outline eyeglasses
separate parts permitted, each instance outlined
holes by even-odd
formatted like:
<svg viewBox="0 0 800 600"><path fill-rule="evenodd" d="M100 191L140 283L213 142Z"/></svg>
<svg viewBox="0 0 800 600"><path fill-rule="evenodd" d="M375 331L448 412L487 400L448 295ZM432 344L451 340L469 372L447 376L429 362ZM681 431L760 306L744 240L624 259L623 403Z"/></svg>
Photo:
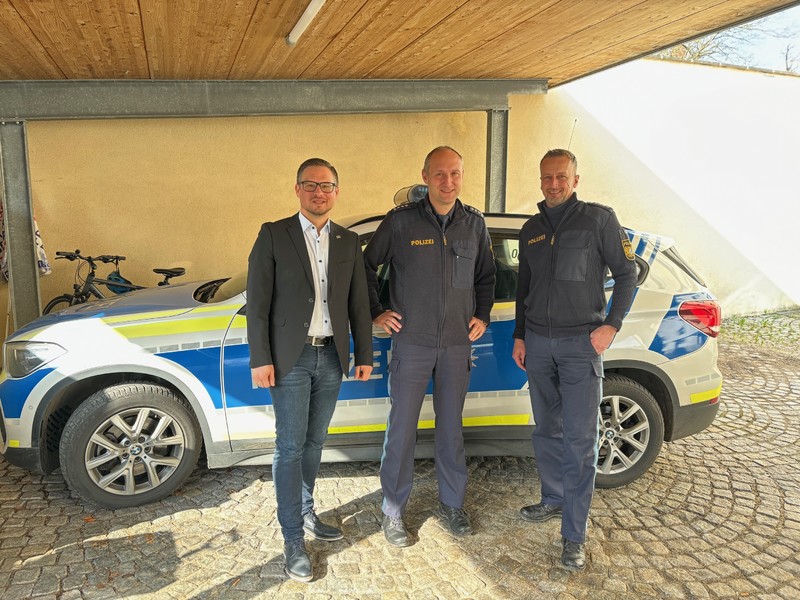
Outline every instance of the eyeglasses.
<svg viewBox="0 0 800 600"><path fill-rule="evenodd" d="M323 193L330 193L334 191L337 186L337 184L333 182L324 182L304 181L299 182L299 183L303 190L307 192L313 192L319 187Z"/></svg>

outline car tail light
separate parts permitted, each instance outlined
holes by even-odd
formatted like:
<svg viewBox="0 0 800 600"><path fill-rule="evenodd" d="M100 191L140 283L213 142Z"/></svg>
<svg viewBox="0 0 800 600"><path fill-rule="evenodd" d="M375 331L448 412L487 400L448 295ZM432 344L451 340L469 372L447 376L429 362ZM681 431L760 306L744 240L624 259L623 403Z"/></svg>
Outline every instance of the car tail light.
<svg viewBox="0 0 800 600"><path fill-rule="evenodd" d="M679 309L679 314L682 319L710 337L717 337L720 331L721 319L721 307L716 301L711 300L707 301L689 301L682 303Z"/></svg>

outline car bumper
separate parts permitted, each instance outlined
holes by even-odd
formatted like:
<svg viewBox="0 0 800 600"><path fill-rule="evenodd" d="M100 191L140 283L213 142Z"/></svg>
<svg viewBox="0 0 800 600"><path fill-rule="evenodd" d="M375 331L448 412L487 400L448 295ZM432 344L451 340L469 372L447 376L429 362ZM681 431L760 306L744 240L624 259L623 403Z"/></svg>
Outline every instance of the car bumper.
<svg viewBox="0 0 800 600"><path fill-rule="evenodd" d="M40 452L36 449L32 448L16 448L10 447L0 452L8 463L36 473L42 473L41 458Z"/></svg>
<svg viewBox="0 0 800 600"><path fill-rule="evenodd" d="M709 402L705 402L682 407L674 413L674 420L671 437L668 441L673 441L696 434L711 425L719 409L719 400L712 404Z"/></svg>

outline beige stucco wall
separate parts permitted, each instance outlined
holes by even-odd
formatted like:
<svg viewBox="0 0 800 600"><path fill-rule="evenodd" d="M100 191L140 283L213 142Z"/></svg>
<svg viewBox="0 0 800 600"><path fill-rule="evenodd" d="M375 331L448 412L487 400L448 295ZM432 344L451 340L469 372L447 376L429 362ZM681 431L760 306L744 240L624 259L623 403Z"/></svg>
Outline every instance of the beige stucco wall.
<svg viewBox="0 0 800 600"><path fill-rule="evenodd" d="M796 116L800 100L800 77L701 65L650 60L640 60L555 89L544 96L512 98L512 116L527 112L528 118L516 120L510 134L510 150L508 211L530 211L533 199L540 199L535 169L544 148L568 145L574 126L571 148L579 159L579 197L613 206L626 226L673 236L682 255L705 279L722 304L725 315L775 309L800 304L800 279L796 262L796 230L800 217L800 200L793 177L800 162L800 119Z"/></svg>
<svg viewBox="0 0 800 600"><path fill-rule="evenodd" d="M184 281L220 277L242 270L261 223L293 214L299 206L293 188L297 166L306 158L318 155L331 161L340 173L341 193L332 217L387 212L397 189L421 181L420 172L425 154L438 144L452 145L464 155L466 172L463 197L481 208L484 202L486 115L478 113L367 115L319 117L277 117L29 122L27 130L34 211L54 273L40 279L42 303L71 288L76 264L54 259L55 250L79 250L89 254L120 254L128 257L121 272L140 285L153 285L158 281L152 267L184 266L187 270ZM7 284L3 284L2 303L7 303Z"/></svg>

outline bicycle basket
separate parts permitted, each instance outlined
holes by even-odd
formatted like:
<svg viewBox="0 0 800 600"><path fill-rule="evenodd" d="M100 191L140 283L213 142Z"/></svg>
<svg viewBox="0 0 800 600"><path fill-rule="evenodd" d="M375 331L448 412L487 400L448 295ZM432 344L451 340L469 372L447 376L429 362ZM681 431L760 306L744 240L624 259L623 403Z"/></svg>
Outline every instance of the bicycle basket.
<svg viewBox="0 0 800 600"><path fill-rule="evenodd" d="M106 279L120 283L131 284L131 282L122 276L118 270L117 271L113 271L107 275ZM128 292L132 290L132 288L128 287L113 285L109 284L105 284L108 289L115 294L122 294Z"/></svg>

